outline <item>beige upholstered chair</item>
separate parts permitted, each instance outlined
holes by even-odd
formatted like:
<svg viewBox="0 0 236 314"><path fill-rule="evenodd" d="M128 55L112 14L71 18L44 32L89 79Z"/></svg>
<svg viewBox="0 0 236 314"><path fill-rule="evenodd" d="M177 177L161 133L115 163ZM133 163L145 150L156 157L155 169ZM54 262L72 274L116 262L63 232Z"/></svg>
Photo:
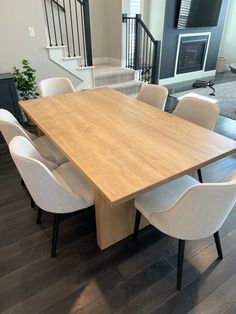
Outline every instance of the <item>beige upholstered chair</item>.
<svg viewBox="0 0 236 314"><path fill-rule="evenodd" d="M137 99L141 101L156 107L161 110L164 110L168 93L168 89L163 86L151 84L147 84L149 85L144 85L139 92Z"/></svg>
<svg viewBox="0 0 236 314"><path fill-rule="evenodd" d="M184 96L178 103L173 113L175 115L191 122L199 125L212 131L219 115L220 109L217 103L212 102L209 98L209 100L205 97ZM202 182L202 174L199 168L198 173L199 181Z"/></svg>
<svg viewBox="0 0 236 314"><path fill-rule="evenodd" d="M56 256L56 251L60 214L71 213L92 206L94 203L93 189L80 173L68 162L58 166L55 163L49 162L43 158L31 143L24 137L20 136L16 136L9 144L10 153L31 195L39 209L38 212L37 223L41 223L41 215L43 210L54 214L54 220L51 255L52 257Z"/></svg>
<svg viewBox="0 0 236 314"><path fill-rule="evenodd" d="M67 161L63 155L49 139L45 136L38 137L24 129L12 114L8 111L4 109L0 109L0 129L5 140L8 145L15 136L19 135L23 136L29 140L32 144L36 146L40 153L45 158L58 164L61 164Z"/></svg>
<svg viewBox="0 0 236 314"><path fill-rule="evenodd" d="M71 82L68 78L64 77L53 77L55 78L51 78L45 79L40 81L38 85L40 94L41 97L54 96L61 94L75 92L74 88Z"/></svg>
<svg viewBox="0 0 236 314"><path fill-rule="evenodd" d="M175 238L179 239L178 265L177 274L177 290L181 289L182 274L184 254L185 240L195 240L205 238L214 235L219 258L223 258L218 230L219 230L236 202L236 170L222 183L201 184L196 180L189 176L184 176L180 178L162 186L144 194L136 198L134 204L137 210L134 235L136 239L139 226L140 218L142 213L150 223L162 232Z"/></svg>
<svg viewBox="0 0 236 314"><path fill-rule="evenodd" d="M173 114L182 118L189 121L199 125L210 130L212 130L214 127L220 111L219 106L215 103L213 103L209 98L209 100L199 97L192 97L184 96L178 103L175 110L174 110Z"/></svg>

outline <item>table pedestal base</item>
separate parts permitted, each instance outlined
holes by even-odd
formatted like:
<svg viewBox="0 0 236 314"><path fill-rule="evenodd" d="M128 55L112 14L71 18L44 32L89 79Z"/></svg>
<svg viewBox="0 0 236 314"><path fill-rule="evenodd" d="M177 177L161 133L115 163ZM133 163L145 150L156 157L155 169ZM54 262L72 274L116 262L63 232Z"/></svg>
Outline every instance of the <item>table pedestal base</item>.
<svg viewBox="0 0 236 314"><path fill-rule="evenodd" d="M114 207L110 207L108 203L102 196L95 192L95 203L96 223L97 241L98 245L102 250L133 234L134 229L135 217L136 210L133 205L134 201L132 200L122 204ZM142 228L148 225L147 221L143 216L141 219L140 228Z"/></svg>

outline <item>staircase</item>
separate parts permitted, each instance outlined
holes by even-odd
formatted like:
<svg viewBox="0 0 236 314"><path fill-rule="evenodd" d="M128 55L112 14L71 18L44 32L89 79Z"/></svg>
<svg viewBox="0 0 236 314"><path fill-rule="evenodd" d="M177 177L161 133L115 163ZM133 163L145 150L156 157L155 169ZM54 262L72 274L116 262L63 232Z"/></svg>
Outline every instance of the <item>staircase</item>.
<svg viewBox="0 0 236 314"><path fill-rule="evenodd" d="M48 43L47 47L50 60L56 63L74 76L78 78L78 82L77 91L90 88L107 86L123 93L130 95L134 95L138 93L142 85L142 82L156 84L158 83L158 76L160 52L160 42L155 40L138 14L134 17L129 17L124 13L122 20L126 25L126 67L123 68L110 65L106 65L93 66L90 23L89 4L89 0L44 0L45 17Z"/></svg>
<svg viewBox="0 0 236 314"><path fill-rule="evenodd" d="M95 87L108 87L128 95L136 95L139 91L142 85L142 82L138 81L135 80L135 72L134 70L116 66L114 66L107 64L103 64L105 65L99 65L95 67Z"/></svg>
<svg viewBox="0 0 236 314"><path fill-rule="evenodd" d="M47 32L49 58L63 68L78 78L79 83L76 89L78 91L87 88L93 88L95 85L95 75L92 60L91 34L90 27L89 0L44 0L44 7Z"/></svg>

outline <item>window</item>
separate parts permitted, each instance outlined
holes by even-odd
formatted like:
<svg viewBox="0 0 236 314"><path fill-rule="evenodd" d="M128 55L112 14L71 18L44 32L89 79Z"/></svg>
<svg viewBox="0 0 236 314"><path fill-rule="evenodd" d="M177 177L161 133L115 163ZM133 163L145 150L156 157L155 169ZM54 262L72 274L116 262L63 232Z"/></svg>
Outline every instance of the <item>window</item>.
<svg viewBox="0 0 236 314"><path fill-rule="evenodd" d="M135 16L137 14L142 14L143 8L143 0L130 0L130 16Z"/></svg>

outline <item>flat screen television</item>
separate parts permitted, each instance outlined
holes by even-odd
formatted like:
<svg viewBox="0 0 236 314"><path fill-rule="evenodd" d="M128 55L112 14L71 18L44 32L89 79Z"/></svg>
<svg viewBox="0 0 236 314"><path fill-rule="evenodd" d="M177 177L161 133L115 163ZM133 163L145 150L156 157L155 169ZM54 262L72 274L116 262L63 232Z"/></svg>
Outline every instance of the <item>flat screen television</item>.
<svg viewBox="0 0 236 314"><path fill-rule="evenodd" d="M217 26L223 0L181 0L180 11L178 21L178 28L182 28L203 27L212 27Z"/></svg>

